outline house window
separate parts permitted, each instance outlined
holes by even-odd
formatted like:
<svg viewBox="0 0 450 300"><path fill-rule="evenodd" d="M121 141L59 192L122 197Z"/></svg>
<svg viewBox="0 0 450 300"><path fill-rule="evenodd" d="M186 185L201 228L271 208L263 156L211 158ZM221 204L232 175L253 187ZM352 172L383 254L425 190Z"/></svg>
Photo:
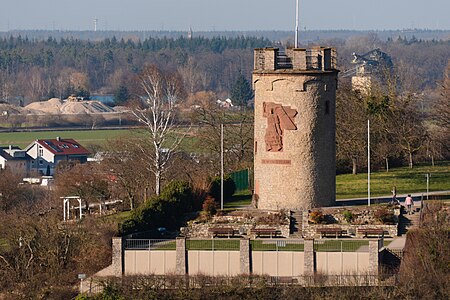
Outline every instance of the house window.
<svg viewBox="0 0 450 300"><path fill-rule="evenodd" d="M43 165L44 163L42 159L40 160L39 161L39 165Z"/></svg>
<svg viewBox="0 0 450 300"><path fill-rule="evenodd" d="M44 148L40 147L38 149L38 156L43 156L43 149Z"/></svg>

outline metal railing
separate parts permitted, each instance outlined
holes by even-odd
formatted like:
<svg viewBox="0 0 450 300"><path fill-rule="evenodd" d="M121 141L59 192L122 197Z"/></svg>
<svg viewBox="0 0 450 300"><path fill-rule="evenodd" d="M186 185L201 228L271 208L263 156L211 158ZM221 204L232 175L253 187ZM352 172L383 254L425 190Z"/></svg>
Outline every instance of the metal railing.
<svg viewBox="0 0 450 300"><path fill-rule="evenodd" d="M369 240L328 240L322 239L320 240L314 240L314 251L317 252L369 252Z"/></svg>
<svg viewBox="0 0 450 300"><path fill-rule="evenodd" d="M240 239L220 239L214 238L216 239L200 239L196 240L194 239L186 239L186 250L209 251L240 251Z"/></svg>
<svg viewBox="0 0 450 300"><path fill-rule="evenodd" d="M151 239L150 239L126 239L124 243L124 248L127 250L160 250L158 251L165 250L176 250L176 241L174 240Z"/></svg>
<svg viewBox="0 0 450 300"><path fill-rule="evenodd" d="M323 275L317 274L312 276L288 276L276 277L272 276L242 275L234 277L229 277L197 275L198 276L157 275L141 276L137 278L125 278L126 284L132 284L134 290L151 287L161 290L170 289L177 289L182 290L188 288L218 287L225 286L238 285L248 288L266 286L281 286L290 285L311 287L330 286L393 286L398 284L398 274L385 274L381 276L373 275ZM111 284L116 284L120 282L123 284L124 278L119 278L117 282L106 280L102 283L102 287L106 287ZM92 295L96 292L87 294Z"/></svg>
<svg viewBox="0 0 450 300"><path fill-rule="evenodd" d="M251 250L254 251L295 251L304 252L304 244L303 240L297 240L277 239L261 239L257 240L250 240L251 246Z"/></svg>

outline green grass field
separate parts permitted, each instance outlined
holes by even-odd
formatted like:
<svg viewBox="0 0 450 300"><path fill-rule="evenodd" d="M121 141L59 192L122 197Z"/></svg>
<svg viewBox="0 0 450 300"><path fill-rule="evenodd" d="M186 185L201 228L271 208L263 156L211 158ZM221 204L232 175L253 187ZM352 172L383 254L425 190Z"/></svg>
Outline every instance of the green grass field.
<svg viewBox="0 0 450 300"><path fill-rule="evenodd" d="M55 138L58 136L62 138L72 138L74 139L84 146L95 144L103 145L106 140L123 136L130 136L130 130L76 130L74 131L53 131L31 132L4 132L0 133L0 145L16 145L22 148L27 146L37 139L48 139Z"/></svg>
<svg viewBox="0 0 450 300"><path fill-rule="evenodd" d="M140 138L146 134L143 130L135 129L130 130L126 129L121 130L85 130L63 131L52 131L30 132L0 132L0 146L15 145L24 148L37 139L53 139L57 137L66 138L71 138L77 141L82 145L86 147L93 145L97 145L104 146L107 141L113 139L122 137L131 138L135 137ZM197 150L197 139L194 137L186 137L183 141L180 146L183 150L193 152ZM170 143L170 137L168 142Z"/></svg>
<svg viewBox="0 0 450 300"><path fill-rule="evenodd" d="M441 162L433 166L416 166L411 169L405 167L392 169L388 172L382 171L375 172L371 174L371 196L375 197L380 196L386 196L391 195L392 186L396 186L397 190L397 194L418 193L426 193L426 174L431 173L429 191L439 191L450 190L450 162ZM363 173L355 175L349 174L337 175L336 180L337 199L363 197L367 197L367 173Z"/></svg>
<svg viewBox="0 0 450 300"><path fill-rule="evenodd" d="M405 167L392 169L388 172L382 171L375 172L371 174L371 196L375 197L386 196L390 196L392 187L396 186L398 195L410 193L426 193L426 178L425 174L431 173L429 191L441 191L450 190L450 161L437 163L434 167L430 166L416 166L412 169ZM336 195L337 199L367 197L367 173L361 173L356 175L348 174L336 175ZM251 193L248 191L242 191L237 193L229 200L224 203L224 211L234 210L251 204Z"/></svg>

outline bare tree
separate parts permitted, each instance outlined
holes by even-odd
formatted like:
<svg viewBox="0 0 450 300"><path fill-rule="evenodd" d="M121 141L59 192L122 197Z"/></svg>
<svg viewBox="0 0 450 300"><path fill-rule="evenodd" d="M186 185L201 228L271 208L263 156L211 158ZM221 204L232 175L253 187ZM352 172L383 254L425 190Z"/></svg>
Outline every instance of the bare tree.
<svg viewBox="0 0 450 300"><path fill-rule="evenodd" d="M148 159L151 155L151 144L149 140L140 140L137 136L133 138L125 137L112 140L107 143L108 151L104 159L101 163L103 170L109 174L112 174L115 179L113 194L122 199L127 199L132 210L140 203L144 202L150 188L149 179L153 177L152 169L152 159Z"/></svg>
<svg viewBox="0 0 450 300"><path fill-rule="evenodd" d="M352 174L357 174L358 164L365 157L366 137L366 127L367 117L364 100L359 98L351 89L349 85L344 85L338 92L336 104L336 127L337 157L346 161L349 160L352 164Z"/></svg>
<svg viewBox="0 0 450 300"><path fill-rule="evenodd" d="M143 124L148 132L152 143L152 155L148 157L152 162L153 166L152 171L155 177L155 194L160 195L162 176L168 166L168 163L186 134L176 134L175 131L176 104L183 92L182 81L179 75L175 73L164 72L155 66L145 66L138 78L138 88L137 95L144 98L141 105L134 108L132 112L139 122Z"/></svg>

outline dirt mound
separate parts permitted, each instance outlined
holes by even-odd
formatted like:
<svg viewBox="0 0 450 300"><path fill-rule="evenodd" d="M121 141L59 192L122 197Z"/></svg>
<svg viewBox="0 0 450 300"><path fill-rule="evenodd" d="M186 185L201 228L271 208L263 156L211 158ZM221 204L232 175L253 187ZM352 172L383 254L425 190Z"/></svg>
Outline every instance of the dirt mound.
<svg viewBox="0 0 450 300"><path fill-rule="evenodd" d="M71 101L65 100L63 101L57 98L53 98L49 100L41 102L34 102L26 106L25 109L39 113L52 114L93 114L112 113L116 112L114 109L104 104L99 101L94 100L82 101Z"/></svg>
<svg viewBox="0 0 450 300"><path fill-rule="evenodd" d="M63 101L57 98L53 98L47 101L37 102L33 102L26 106L25 105L25 109L33 110L39 112L39 113L58 114L60 113L60 109L63 105Z"/></svg>
<svg viewBox="0 0 450 300"><path fill-rule="evenodd" d="M27 109L22 107L9 104L2 103L1 105L0 103L0 115L6 116L8 115L12 115L25 114L23 115L30 114L39 114L39 112L32 109Z"/></svg>

